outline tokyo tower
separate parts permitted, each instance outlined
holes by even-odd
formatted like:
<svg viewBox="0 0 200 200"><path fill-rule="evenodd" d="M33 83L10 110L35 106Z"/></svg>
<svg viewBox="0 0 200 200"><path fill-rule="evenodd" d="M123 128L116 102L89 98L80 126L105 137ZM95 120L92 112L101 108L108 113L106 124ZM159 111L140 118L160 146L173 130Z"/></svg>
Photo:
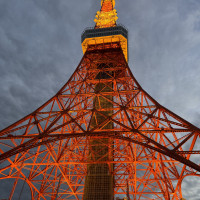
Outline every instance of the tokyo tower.
<svg viewBox="0 0 200 200"><path fill-rule="evenodd" d="M161 105L155 100L142 88L133 75L128 65L128 31L123 25L117 25L117 13L115 9L115 0L101 0L101 9L97 13L95 19L95 27L84 31L81 37L84 56L68 81L53 97L33 112L15 123L0 131L0 179L14 179L14 183L8 196L9 200L13 199L19 181L23 181L30 188L30 199L35 200L118 200L122 199L131 200L182 200L181 181L187 176L200 176L200 165L196 162L200 157L200 129L175 114Z"/></svg>

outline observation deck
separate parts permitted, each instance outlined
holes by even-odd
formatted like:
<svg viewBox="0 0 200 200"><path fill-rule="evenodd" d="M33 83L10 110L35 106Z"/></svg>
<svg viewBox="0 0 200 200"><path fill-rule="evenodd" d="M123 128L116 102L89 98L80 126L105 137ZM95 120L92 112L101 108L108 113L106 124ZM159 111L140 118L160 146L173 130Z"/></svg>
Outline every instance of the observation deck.
<svg viewBox="0 0 200 200"><path fill-rule="evenodd" d="M95 28L88 28L82 33L81 37L81 41L82 45L83 53L85 53L88 47L88 45L95 45L106 43L110 43L119 42L121 46L123 52L126 59L127 61L128 59L128 33L127 29L123 26L122 25L119 25L112 27L93 29Z"/></svg>

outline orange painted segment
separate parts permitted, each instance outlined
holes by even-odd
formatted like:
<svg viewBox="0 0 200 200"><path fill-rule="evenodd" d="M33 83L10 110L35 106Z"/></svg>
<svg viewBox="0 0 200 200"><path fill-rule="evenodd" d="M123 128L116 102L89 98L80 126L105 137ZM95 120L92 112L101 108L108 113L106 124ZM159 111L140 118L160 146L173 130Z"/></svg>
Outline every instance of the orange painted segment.
<svg viewBox="0 0 200 200"><path fill-rule="evenodd" d="M101 3L101 10L97 12L97 14L94 20L96 23L95 29L96 28L101 28L112 27L116 26L116 23L117 19L118 19L116 10L114 9L115 5L115 0L102 0Z"/></svg>
<svg viewBox="0 0 200 200"><path fill-rule="evenodd" d="M199 174L200 168L198 164L193 163L190 157L194 152L198 157L200 154L195 148L199 141L200 130L162 106L143 90L130 71L119 43L111 43L90 44L81 62L69 80L56 95L32 113L0 132L0 158L1 162L0 169L0 180L8 178L18 180L22 179L28 184L32 192L31 199L39 199L43 200L54 199L58 196L60 200L68 199L83 200L84 192L93 192L99 196L92 199L104 200L113 199L112 197L128 196L132 199L142 199L150 200L154 198L179 200L182 198L181 183L185 176ZM92 184L88 190L83 190L91 179ZM11 197L15 189L15 183L9 196ZM97 191L97 187L102 189ZM107 198L108 194L112 198ZM87 176L90 180L86 181Z"/></svg>
<svg viewBox="0 0 200 200"><path fill-rule="evenodd" d="M40 199L44 200L53 199L94 200L110 200L128 197L124 199L162 199L185 200L182 196L181 185L183 178L190 175L199 177L200 165L193 160L192 153L200 161L200 151L196 148L200 141L200 129L194 126L158 103L141 87L133 75L126 61L127 49L127 39L120 35L109 35L105 36L98 33L94 38L86 37L82 43L84 55L80 63L68 81L54 96L32 113L6 128L0 131L0 180L7 179L16 179L9 195L9 199L15 196L15 191L18 181L23 181L29 186L31 199ZM114 0L102 0L102 9L96 14L96 28L115 27L117 18Z"/></svg>
<svg viewBox="0 0 200 200"><path fill-rule="evenodd" d="M106 12L112 11L113 10L113 6L111 1L104 1L101 8L101 11Z"/></svg>

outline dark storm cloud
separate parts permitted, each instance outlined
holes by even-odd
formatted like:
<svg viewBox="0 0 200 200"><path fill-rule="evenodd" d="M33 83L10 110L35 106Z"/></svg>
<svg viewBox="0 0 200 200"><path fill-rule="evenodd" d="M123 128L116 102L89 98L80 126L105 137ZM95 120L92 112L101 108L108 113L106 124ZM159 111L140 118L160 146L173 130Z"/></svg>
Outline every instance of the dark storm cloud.
<svg viewBox="0 0 200 200"><path fill-rule="evenodd" d="M42 104L57 92L68 79L75 69L82 56L80 40L80 36L83 30L89 26L94 26L93 20L96 12L100 6L100 0L0 0L0 122L0 130L5 127L31 112ZM129 31L129 64L136 78L146 91L162 104L182 117L200 127L200 47L200 0L116 0L116 8L118 12L119 22L125 25ZM199 200L200 198L198 185L195 178L187 178L183 185L183 193L186 199Z"/></svg>
<svg viewBox="0 0 200 200"><path fill-rule="evenodd" d="M82 23L82 20L88 21L86 15L91 5L87 2L85 5L85 16L81 11L80 1L69 2L63 1L43 1L37 0L33 1L21 0L19 1L12 0L8 1L0 1L0 11L1 15L0 22L0 57L1 71L0 78L2 99L1 97L1 112L2 114L0 118L1 122L0 129L26 114L32 111L49 98L64 84L72 73L78 63L82 55L80 44L80 34L86 25ZM4 115L12 119L5 118Z"/></svg>

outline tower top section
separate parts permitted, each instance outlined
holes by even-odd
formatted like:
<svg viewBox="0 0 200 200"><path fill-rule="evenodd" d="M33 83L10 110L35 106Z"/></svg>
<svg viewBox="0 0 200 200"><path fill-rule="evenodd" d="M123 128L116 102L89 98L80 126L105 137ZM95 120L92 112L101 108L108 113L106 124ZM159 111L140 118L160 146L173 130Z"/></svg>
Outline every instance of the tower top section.
<svg viewBox="0 0 200 200"><path fill-rule="evenodd" d="M95 48L98 49L98 47L108 48L110 46L114 48L115 45L120 46L123 52L125 59L128 60L128 31L123 26L119 25L118 26L116 22L118 18L116 10L114 9L115 5L115 0L101 0L101 9L97 13L94 20L96 24L94 28L90 28L85 30L81 36L81 39L83 52L84 54L91 45ZM104 45L106 44L111 44L109 45Z"/></svg>
<svg viewBox="0 0 200 200"><path fill-rule="evenodd" d="M96 28L103 28L112 27L116 26L116 23L117 19L118 19L116 10L114 9L115 5L115 0L101 0L101 10L97 12L96 16L94 20L96 23L95 29Z"/></svg>

